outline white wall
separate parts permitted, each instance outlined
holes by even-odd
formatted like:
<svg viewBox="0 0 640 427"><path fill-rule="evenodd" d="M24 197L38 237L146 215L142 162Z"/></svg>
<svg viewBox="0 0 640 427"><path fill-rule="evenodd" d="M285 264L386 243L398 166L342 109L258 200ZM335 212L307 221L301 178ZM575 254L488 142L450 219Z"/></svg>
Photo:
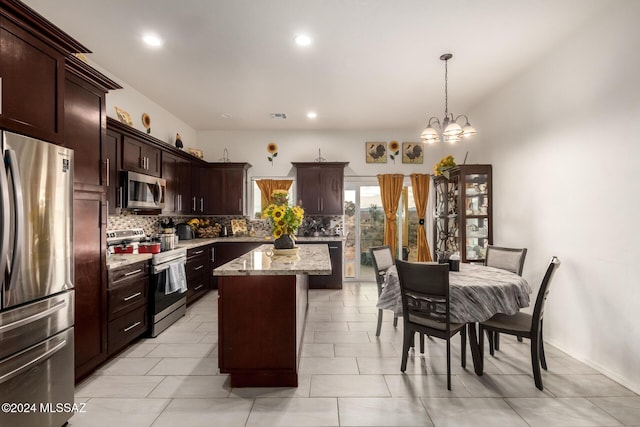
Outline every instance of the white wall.
<svg viewBox="0 0 640 427"><path fill-rule="evenodd" d="M118 119L114 107L116 106L128 112L132 119L133 127L141 131L146 132L141 119L143 113L147 113L151 118L151 131L150 135L174 147L176 133L180 134L185 148L190 147L198 148L196 130L167 110L139 92L122 80L97 64L91 62L91 66L95 68L122 86L124 88L108 92L106 100L107 116Z"/></svg>
<svg viewBox="0 0 640 427"><path fill-rule="evenodd" d="M313 162L318 156L318 148L326 161L349 161L349 166L344 174L348 175L374 176L381 173L401 173L407 175L413 173L431 173L433 166L440 158L440 152L434 147L425 147L423 165L403 164L400 156L396 158L395 164L389 157L386 164L367 164L365 160L365 142L370 141L388 142L395 140L399 142L418 142L421 129L413 130L394 130L365 132L295 131L247 131L243 132L233 131L198 131L198 139L206 160L215 162L223 157L223 150L227 148L231 161L245 161L252 164L249 174L256 177L271 176L285 176L293 174L291 162ZM278 155L272 165L267 159L268 155L266 148L269 142L275 142L278 146Z"/></svg>
<svg viewBox="0 0 640 427"><path fill-rule="evenodd" d="M556 254L563 262L554 279L545 314L545 338L561 349L595 367L636 392L640 392L640 279L636 265L640 251L640 203L638 199L640 188L640 34L637 18L640 14L640 1L613 2L610 11L564 44L558 46L536 66L506 85L470 114L480 132L477 144L487 148L486 157L494 166L494 242L501 245L529 247L523 276L537 289L550 257Z"/></svg>

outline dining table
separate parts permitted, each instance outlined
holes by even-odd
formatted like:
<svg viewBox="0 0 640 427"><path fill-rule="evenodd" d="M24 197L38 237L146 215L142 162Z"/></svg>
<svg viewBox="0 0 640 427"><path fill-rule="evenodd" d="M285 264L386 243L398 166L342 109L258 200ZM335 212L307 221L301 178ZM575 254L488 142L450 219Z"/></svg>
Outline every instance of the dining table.
<svg viewBox="0 0 640 427"><path fill-rule="evenodd" d="M524 278L510 271L478 264L460 263L459 271L449 271L450 319L452 323L467 323L469 343L473 360L474 372L481 377L483 373L483 361L481 356L477 333L477 323L485 321L498 313L513 315L521 309L529 306L532 289ZM377 308L392 310L396 316L402 316L403 312L399 280L396 267L392 266L385 272L385 284L378 299Z"/></svg>

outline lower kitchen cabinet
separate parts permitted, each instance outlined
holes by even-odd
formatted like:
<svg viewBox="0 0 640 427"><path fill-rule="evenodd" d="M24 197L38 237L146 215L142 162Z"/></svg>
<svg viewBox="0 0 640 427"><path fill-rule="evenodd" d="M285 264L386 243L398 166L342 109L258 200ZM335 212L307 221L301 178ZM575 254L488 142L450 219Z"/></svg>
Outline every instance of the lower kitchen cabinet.
<svg viewBox="0 0 640 427"><path fill-rule="evenodd" d="M113 355L137 338L147 332L149 318L148 313L149 261L143 261L109 271L107 294L108 308L107 307L108 329L107 341L109 355Z"/></svg>
<svg viewBox="0 0 640 427"><path fill-rule="evenodd" d="M213 249L211 252L212 270L239 257L263 244L265 242L218 242L213 245ZM217 277L211 277L211 289L217 289Z"/></svg>
<svg viewBox="0 0 640 427"><path fill-rule="evenodd" d="M191 304L205 294L210 288L210 284L212 273L212 258L211 256L213 245L205 245L187 250L186 276L187 278L187 304Z"/></svg>
<svg viewBox="0 0 640 427"><path fill-rule="evenodd" d="M332 271L332 275L325 275L309 276L309 289L342 289L343 277L343 245L342 241L331 241L327 243L331 262ZM297 244L317 244L322 242L315 242L311 241L307 242L302 242L298 241Z"/></svg>

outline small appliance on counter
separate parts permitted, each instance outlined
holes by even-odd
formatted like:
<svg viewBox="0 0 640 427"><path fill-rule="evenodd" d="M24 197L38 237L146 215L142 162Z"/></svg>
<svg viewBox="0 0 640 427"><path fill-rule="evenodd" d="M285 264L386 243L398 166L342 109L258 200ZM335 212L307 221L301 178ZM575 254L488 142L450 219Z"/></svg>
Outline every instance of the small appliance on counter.
<svg viewBox="0 0 640 427"><path fill-rule="evenodd" d="M195 238L193 229L192 228L189 224L185 223L179 223L181 224L177 224L176 229L179 240L190 240Z"/></svg>

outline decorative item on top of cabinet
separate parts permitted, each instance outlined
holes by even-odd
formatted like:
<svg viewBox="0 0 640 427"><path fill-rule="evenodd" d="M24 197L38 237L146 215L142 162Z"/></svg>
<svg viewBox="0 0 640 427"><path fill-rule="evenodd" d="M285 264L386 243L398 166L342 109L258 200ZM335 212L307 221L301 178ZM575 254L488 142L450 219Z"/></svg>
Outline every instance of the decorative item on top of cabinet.
<svg viewBox="0 0 640 427"><path fill-rule="evenodd" d="M459 252L461 261L466 262L480 263L484 262L487 245L493 244L492 233L493 226L492 215L492 165L459 165L447 169L445 174L434 176L435 197L434 242L434 260L439 256Z"/></svg>
<svg viewBox="0 0 640 427"><path fill-rule="evenodd" d="M296 183L297 191L297 203L303 207L306 215L343 215L344 207L344 168L350 163L346 162L291 162L296 169L297 179Z"/></svg>
<svg viewBox="0 0 640 427"><path fill-rule="evenodd" d="M147 134L150 134L151 130L151 120L150 116L146 113L143 113L141 120L142 120L142 123L145 129Z"/></svg>
<svg viewBox="0 0 640 427"><path fill-rule="evenodd" d="M176 133L175 145L178 149L182 149L184 146L183 142L179 133Z"/></svg>
<svg viewBox="0 0 640 427"><path fill-rule="evenodd" d="M133 126L133 123L130 114L126 111L116 106L114 106L115 111L117 116L120 121L121 122L130 126Z"/></svg>

